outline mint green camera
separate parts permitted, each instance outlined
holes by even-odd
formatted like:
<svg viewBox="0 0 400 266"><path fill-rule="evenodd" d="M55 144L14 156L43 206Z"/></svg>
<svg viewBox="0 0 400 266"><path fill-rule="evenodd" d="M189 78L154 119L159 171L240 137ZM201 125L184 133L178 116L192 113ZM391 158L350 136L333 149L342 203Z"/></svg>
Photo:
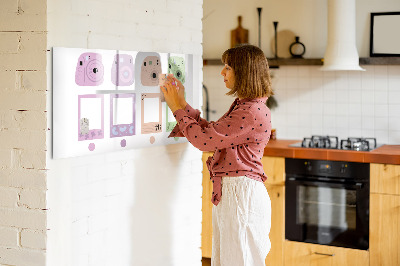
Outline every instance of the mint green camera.
<svg viewBox="0 0 400 266"><path fill-rule="evenodd" d="M169 56L168 62L169 66L168 67L168 74L173 74L175 78L182 82L180 83L185 83L185 61L183 57L175 56L171 56L170 58Z"/></svg>

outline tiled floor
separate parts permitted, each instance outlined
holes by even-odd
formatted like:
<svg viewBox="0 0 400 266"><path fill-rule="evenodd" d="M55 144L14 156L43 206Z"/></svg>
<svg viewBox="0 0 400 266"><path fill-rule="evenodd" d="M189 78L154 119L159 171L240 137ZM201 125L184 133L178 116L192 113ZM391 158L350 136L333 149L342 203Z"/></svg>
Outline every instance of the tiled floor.
<svg viewBox="0 0 400 266"><path fill-rule="evenodd" d="M209 258L204 258L203 256L202 261L202 266L211 266L211 259Z"/></svg>

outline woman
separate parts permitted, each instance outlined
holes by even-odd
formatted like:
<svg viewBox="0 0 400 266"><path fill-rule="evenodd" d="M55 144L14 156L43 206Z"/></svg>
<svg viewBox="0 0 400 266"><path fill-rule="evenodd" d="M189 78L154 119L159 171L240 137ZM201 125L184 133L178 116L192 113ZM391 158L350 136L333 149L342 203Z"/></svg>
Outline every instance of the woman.
<svg viewBox="0 0 400 266"><path fill-rule="evenodd" d="M213 184L213 190L212 201L214 205L212 217L213 223L213 238L212 265L234 266L239 265L265 265L265 259L270 249L269 235L271 219L271 202L263 182L267 179L261 163L264 149L269 140L271 127L270 111L266 105L266 100L272 93L268 64L264 53L257 47L250 45L244 45L226 50L222 56L222 61L225 65L221 72L225 85L229 90L227 95L232 95L237 97L228 111L217 122L209 122L201 118L199 110L195 110L184 100L184 88L179 81L171 77L161 89L164 94L167 103L174 115L178 123L169 137L186 137L192 145L203 151L214 151L213 157L208 158L207 164Z"/></svg>

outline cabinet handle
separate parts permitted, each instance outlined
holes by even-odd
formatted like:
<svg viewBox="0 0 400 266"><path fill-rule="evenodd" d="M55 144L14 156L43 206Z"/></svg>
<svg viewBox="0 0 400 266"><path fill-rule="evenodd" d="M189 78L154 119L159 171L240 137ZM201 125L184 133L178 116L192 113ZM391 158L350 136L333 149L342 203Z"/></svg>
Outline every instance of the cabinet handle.
<svg viewBox="0 0 400 266"><path fill-rule="evenodd" d="M330 254L324 253L314 252L314 254L318 255L331 256L335 256L335 254Z"/></svg>

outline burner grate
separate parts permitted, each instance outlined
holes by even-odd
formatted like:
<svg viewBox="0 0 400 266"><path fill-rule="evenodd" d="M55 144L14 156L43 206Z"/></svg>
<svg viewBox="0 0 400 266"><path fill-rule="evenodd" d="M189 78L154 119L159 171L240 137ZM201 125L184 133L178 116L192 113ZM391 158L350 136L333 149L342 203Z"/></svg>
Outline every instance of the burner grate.
<svg viewBox="0 0 400 266"><path fill-rule="evenodd" d="M312 136L303 138L302 142L292 145L298 147L300 146L306 148L314 148L337 149L348 150L363 151L369 151L377 148L376 138L351 137L346 139L342 139L339 144L339 140L337 136L321 135L314 135Z"/></svg>
<svg viewBox="0 0 400 266"><path fill-rule="evenodd" d="M310 138L304 138L302 142L302 147L313 148L323 148L338 149L338 137L334 136L322 136L314 135Z"/></svg>
<svg viewBox="0 0 400 266"><path fill-rule="evenodd" d="M347 138L349 139L345 139L341 140L341 149L348 150L364 151L368 151L372 149L375 149L377 146L376 138Z"/></svg>

